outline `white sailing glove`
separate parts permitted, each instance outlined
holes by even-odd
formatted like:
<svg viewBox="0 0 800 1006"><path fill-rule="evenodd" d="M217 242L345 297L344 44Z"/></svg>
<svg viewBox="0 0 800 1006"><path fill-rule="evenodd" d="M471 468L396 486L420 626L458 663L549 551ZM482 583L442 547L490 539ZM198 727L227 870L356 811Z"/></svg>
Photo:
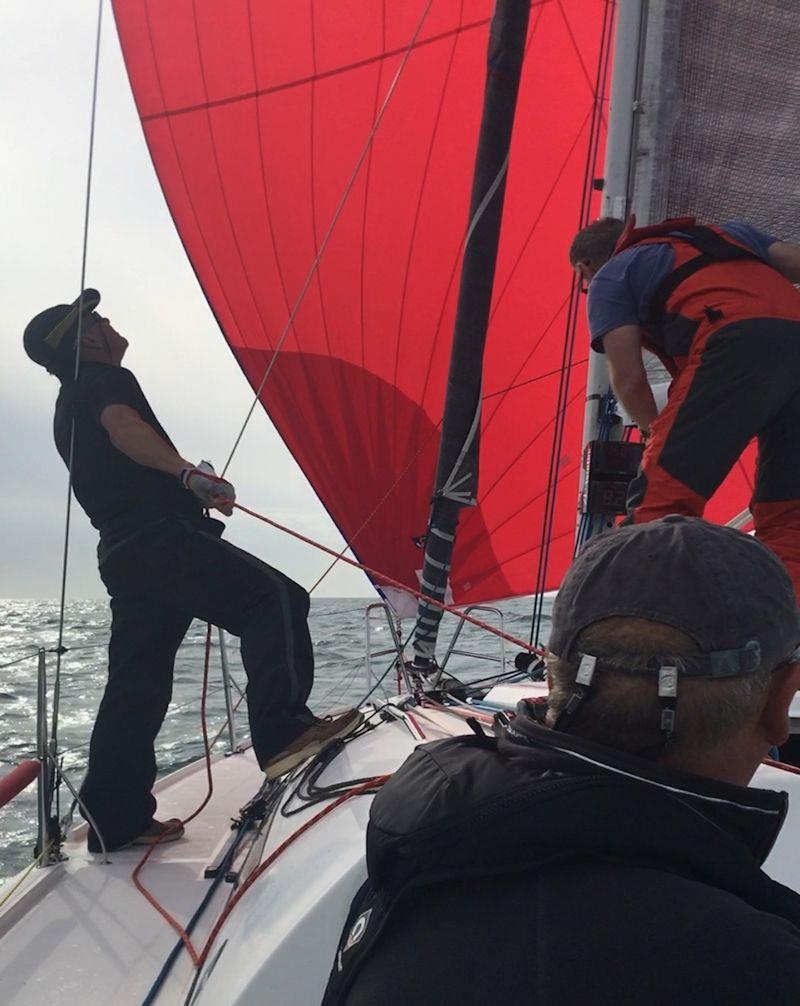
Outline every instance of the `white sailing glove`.
<svg viewBox="0 0 800 1006"><path fill-rule="evenodd" d="M195 467L188 467L183 469L180 477L182 484L194 494L204 507L217 509L227 516L231 515L236 497L235 490L232 484L224 479L217 476L212 465L205 460Z"/></svg>

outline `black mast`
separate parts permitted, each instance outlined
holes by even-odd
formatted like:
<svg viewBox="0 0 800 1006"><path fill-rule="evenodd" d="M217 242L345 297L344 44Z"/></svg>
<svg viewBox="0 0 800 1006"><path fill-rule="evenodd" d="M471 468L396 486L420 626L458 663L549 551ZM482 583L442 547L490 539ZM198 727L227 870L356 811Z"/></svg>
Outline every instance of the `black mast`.
<svg viewBox="0 0 800 1006"><path fill-rule="evenodd" d="M490 27L484 105L476 157L468 229L465 246L433 500L426 541L421 590L439 602L444 601L460 509L477 503L478 454L483 356L491 302L504 198L508 159L529 18L530 0L497 0ZM421 599L414 642L414 666L424 671L433 664L441 610Z"/></svg>

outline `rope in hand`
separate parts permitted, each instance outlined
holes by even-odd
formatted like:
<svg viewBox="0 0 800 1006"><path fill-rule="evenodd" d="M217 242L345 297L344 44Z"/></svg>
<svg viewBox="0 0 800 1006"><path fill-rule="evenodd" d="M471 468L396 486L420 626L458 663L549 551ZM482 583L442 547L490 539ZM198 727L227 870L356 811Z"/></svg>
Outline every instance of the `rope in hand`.
<svg viewBox="0 0 800 1006"><path fill-rule="evenodd" d="M238 503L234 503L234 508L243 512L283 532L344 562L353 567L361 570L375 578L383 585L393 586L419 599L424 599L427 603L464 621L468 622L505 640L539 657L544 655L543 649L508 633L490 624L465 613L454 607L450 606L368 566L347 557L326 546L283 525L266 516Z"/></svg>
<svg viewBox="0 0 800 1006"><path fill-rule="evenodd" d="M201 962L200 957L184 927L173 917L144 885L140 879L141 872L159 843L180 826L172 825L158 836L150 843L141 859L133 871L132 878L134 885L143 896L178 934L195 966L199 966ZM206 715L206 701L208 689L212 626L209 622L207 627L200 714L204 749L204 755L208 787L207 792L199 806L187 817L179 823L182 828L199 815L209 802L213 793L213 778L211 770L211 746L209 742Z"/></svg>

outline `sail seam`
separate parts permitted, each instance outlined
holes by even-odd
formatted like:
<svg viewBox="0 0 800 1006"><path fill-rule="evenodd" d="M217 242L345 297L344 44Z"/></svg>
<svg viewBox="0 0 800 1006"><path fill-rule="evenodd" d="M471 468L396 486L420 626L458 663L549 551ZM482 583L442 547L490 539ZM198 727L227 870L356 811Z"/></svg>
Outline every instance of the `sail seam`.
<svg viewBox="0 0 800 1006"><path fill-rule="evenodd" d="M483 395L484 402L496 397L503 396L510 392L520 389L529 385L553 376L560 374L561 368L559 367L526 380L511 384L504 388ZM585 357L569 364L570 369L587 363L589 359Z"/></svg>
<svg viewBox="0 0 800 1006"><path fill-rule="evenodd" d="M144 123L166 118L170 118L234 104L262 97L325 80L351 71L360 69L378 62L419 49L425 46L439 42L464 32L485 26L489 21L488 17L414 43L408 47L399 47L334 69L313 74L287 82L220 99L142 115L140 120ZM539 0L543 3L550 0Z"/></svg>

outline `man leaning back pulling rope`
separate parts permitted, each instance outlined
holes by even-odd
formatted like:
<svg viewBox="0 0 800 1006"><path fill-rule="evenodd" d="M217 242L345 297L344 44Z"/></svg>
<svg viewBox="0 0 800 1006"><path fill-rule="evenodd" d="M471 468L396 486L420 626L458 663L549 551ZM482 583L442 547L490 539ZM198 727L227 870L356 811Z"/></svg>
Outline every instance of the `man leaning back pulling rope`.
<svg viewBox="0 0 800 1006"><path fill-rule="evenodd" d="M107 684L92 733L88 770L80 794L110 850L163 835L169 841L183 834L177 823L154 820L156 802L151 791L156 775L154 743L170 702L175 654L194 616L222 627L241 638L241 654L248 681L248 711L254 752L267 777L276 777L358 726L361 715L352 709L333 719L318 720L306 705L313 681L313 651L307 623L309 594L281 572L221 539L224 524L203 514L206 507L231 515L236 495L232 484L216 476L208 463L193 465L179 454L153 412L134 375L121 365L128 343L97 310L101 296L88 288L73 304L53 306L37 315L24 330L24 349L30 358L58 378L62 386L55 406L54 433L58 453L68 465L74 424L72 475L75 496L99 532L98 569L111 598L112 620ZM74 377L80 314L81 330L78 377ZM100 850L97 835L90 829L89 850Z"/></svg>

